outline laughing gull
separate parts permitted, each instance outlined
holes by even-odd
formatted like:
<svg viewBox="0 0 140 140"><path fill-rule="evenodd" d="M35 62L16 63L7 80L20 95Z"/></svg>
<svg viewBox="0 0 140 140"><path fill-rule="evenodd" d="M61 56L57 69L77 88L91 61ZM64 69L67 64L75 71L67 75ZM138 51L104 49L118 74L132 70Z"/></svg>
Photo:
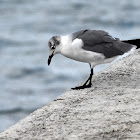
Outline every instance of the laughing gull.
<svg viewBox="0 0 140 140"><path fill-rule="evenodd" d="M131 50L134 46L132 45L136 45L138 49L140 47L139 45L140 39L128 40L122 41L117 38L114 38L107 33L107 32L100 30L89 30L85 29L87 30L83 30L76 32L75 32L69 35L63 36L53 36L48 42L49 49L50 53L50 55L48 59L48 66L51 62L51 60L54 55L59 53L65 56L66 57L82 62L89 63L90 67L90 75L89 77L83 85L78 87L72 88L73 89L82 89L91 87L92 85L93 68L97 65L100 64L112 62L116 57L122 55L127 52Z"/></svg>

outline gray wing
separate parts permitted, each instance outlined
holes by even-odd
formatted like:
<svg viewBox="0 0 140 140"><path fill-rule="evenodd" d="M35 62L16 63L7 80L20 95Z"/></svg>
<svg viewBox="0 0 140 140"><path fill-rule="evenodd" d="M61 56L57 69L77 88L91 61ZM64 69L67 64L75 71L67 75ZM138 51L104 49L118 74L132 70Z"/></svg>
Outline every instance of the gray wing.
<svg viewBox="0 0 140 140"><path fill-rule="evenodd" d="M82 40L84 43L84 45L82 47L84 50L91 51L99 53L102 53L106 58L110 58L116 56L121 55L130 50L133 46L129 44L122 42L118 39L115 39L108 34L107 32L99 30L84 30L77 32L73 33L72 38L73 40L77 38L82 39Z"/></svg>

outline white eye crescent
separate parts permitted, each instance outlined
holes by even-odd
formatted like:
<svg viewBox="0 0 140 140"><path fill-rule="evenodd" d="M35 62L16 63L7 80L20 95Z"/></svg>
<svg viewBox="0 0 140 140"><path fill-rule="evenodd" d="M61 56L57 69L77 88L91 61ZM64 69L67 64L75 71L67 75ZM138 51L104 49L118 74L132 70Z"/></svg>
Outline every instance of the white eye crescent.
<svg viewBox="0 0 140 140"><path fill-rule="evenodd" d="M55 49L55 45L54 45L50 47L52 48L50 49Z"/></svg>

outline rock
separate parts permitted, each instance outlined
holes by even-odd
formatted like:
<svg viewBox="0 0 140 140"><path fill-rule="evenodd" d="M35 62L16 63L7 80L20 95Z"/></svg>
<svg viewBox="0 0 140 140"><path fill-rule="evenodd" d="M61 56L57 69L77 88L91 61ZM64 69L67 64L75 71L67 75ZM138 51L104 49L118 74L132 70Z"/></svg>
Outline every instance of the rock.
<svg viewBox="0 0 140 140"><path fill-rule="evenodd" d="M9 128L0 134L0 140L100 140L100 139L104 140L131 139L140 139L140 50L136 50L134 53L120 60L104 71L97 74L93 77L93 84L92 88L81 90L71 90L63 94L53 101L32 113L30 115Z"/></svg>

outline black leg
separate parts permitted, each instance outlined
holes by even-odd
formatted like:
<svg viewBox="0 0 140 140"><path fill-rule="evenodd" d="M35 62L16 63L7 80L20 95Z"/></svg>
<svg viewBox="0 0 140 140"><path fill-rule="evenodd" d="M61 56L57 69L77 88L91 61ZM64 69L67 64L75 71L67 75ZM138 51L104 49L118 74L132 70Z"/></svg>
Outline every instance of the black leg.
<svg viewBox="0 0 140 140"><path fill-rule="evenodd" d="M93 68L91 68L91 72L89 77L86 81L82 86L76 87L75 88L71 88L75 90L78 90L78 89L90 88L92 85ZM88 82L89 82L89 83ZM88 84L87 83L88 83Z"/></svg>

